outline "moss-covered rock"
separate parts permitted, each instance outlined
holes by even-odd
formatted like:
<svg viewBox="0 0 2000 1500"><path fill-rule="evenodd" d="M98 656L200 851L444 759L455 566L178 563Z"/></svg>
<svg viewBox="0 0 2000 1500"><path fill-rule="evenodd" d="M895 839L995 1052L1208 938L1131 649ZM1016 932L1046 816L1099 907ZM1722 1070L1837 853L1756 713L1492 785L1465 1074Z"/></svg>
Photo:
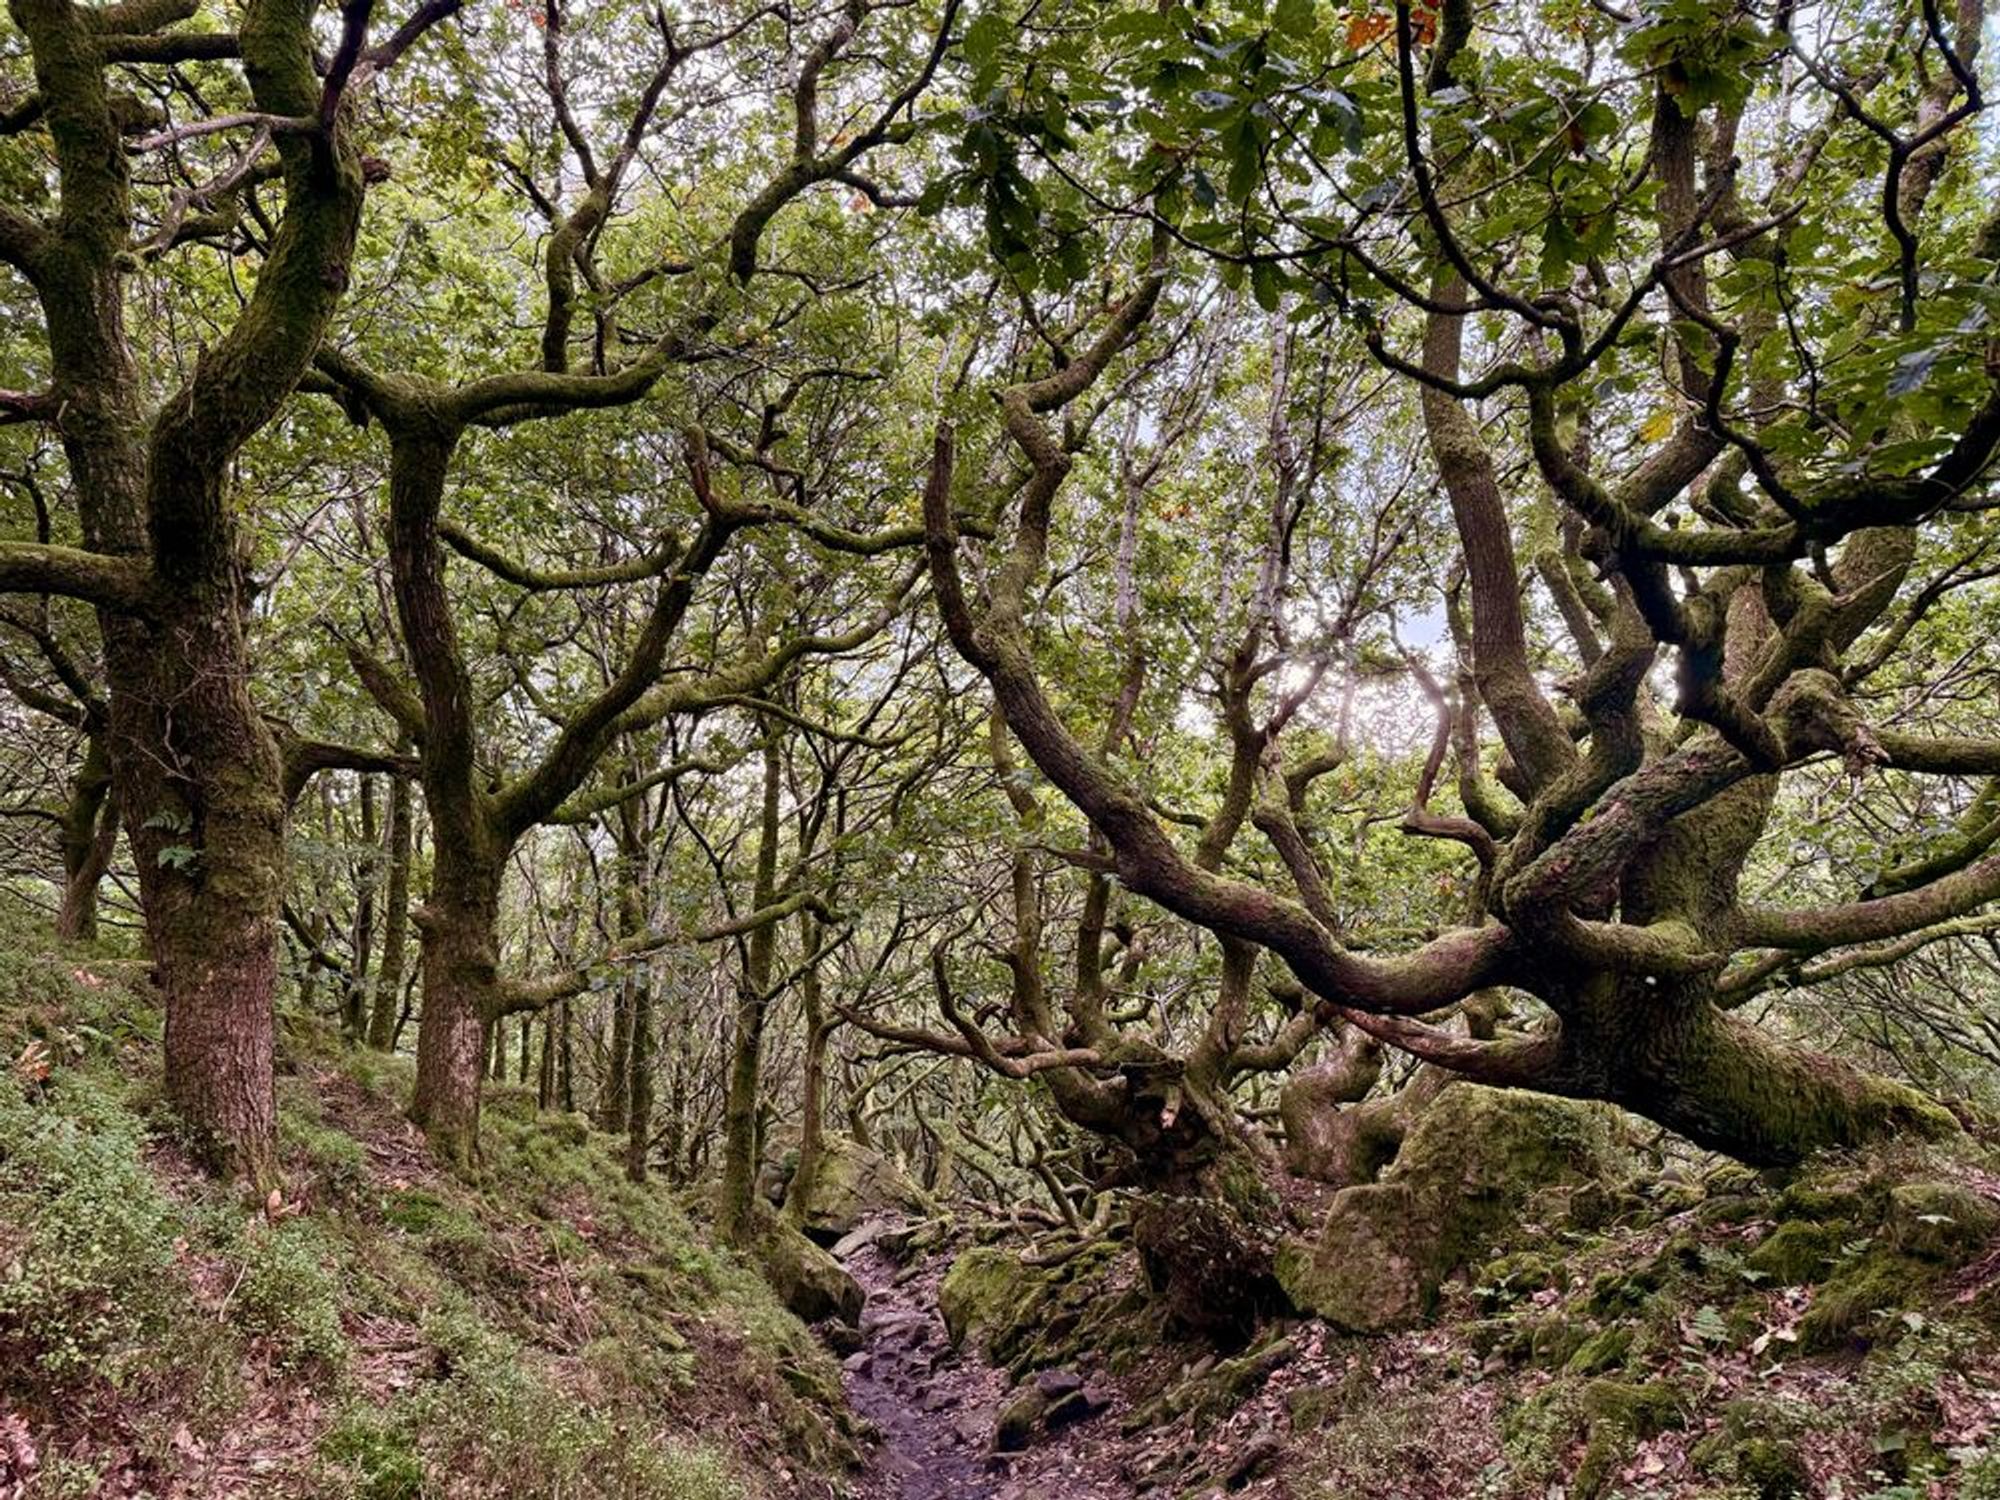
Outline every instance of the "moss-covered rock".
<svg viewBox="0 0 2000 1500"><path fill-rule="evenodd" d="M1626 1160L1615 1119L1607 1109L1530 1093L1456 1084L1441 1091L1425 1112L1380 1182L1345 1189L1336 1196L1314 1241L1290 1241L1278 1251L1277 1278L1296 1306L1352 1331L1371 1332L1412 1325L1428 1313L1443 1279L1470 1263L1519 1218L1529 1199L1550 1186L1608 1180Z"/></svg>
<svg viewBox="0 0 2000 1500"><path fill-rule="evenodd" d="M1964 1184L1944 1180L1902 1184L1890 1190L1884 1221L1885 1239L1892 1250L1918 1259L1955 1267L1981 1255L2000 1232L2000 1205Z"/></svg>
<svg viewBox="0 0 2000 1500"><path fill-rule="evenodd" d="M1798 1325L1798 1346L1803 1353L1822 1352L1872 1340L1882 1315L1899 1308L1907 1308L1924 1299L1939 1277L1936 1265L1877 1246L1857 1255L1820 1286Z"/></svg>
<svg viewBox="0 0 2000 1500"><path fill-rule="evenodd" d="M1035 1371L1061 1366L1089 1365L1116 1373L1127 1373L1157 1359L1161 1342L1167 1337L1164 1310L1147 1294L1129 1246L1100 1240L1049 1266L1034 1265L997 1246L974 1247L957 1256L940 1284L937 1303L952 1344L978 1354L1018 1380Z"/></svg>
<svg viewBox="0 0 2000 1500"><path fill-rule="evenodd" d="M806 1323L834 1319L850 1324L857 1324L867 1295L860 1286L831 1255L796 1230L772 1217L762 1220L751 1251L757 1266L787 1309Z"/></svg>
<svg viewBox="0 0 2000 1500"><path fill-rule="evenodd" d="M1811 1493L1811 1476L1793 1432L1800 1425L1796 1414L1759 1400L1737 1400L1725 1407L1721 1427L1690 1447L1689 1458L1697 1472L1747 1490L1759 1500L1789 1500Z"/></svg>
<svg viewBox="0 0 2000 1500"><path fill-rule="evenodd" d="M1605 1377L1592 1380L1582 1391L1580 1406L1588 1425L1587 1443L1569 1490L1576 1500L1594 1500L1609 1489L1620 1467L1639 1442L1682 1424L1679 1400L1672 1386L1665 1382L1637 1383Z"/></svg>
<svg viewBox="0 0 2000 1500"><path fill-rule="evenodd" d="M1351 1331L1368 1333L1408 1326L1422 1319L1435 1288L1428 1260L1417 1253L1430 1236L1421 1220L1417 1199L1408 1185L1375 1183L1342 1190L1315 1239L1290 1239L1280 1244L1273 1263L1277 1281L1294 1306Z"/></svg>
<svg viewBox="0 0 2000 1500"><path fill-rule="evenodd" d="M1640 1438L1650 1438L1681 1425L1680 1396L1668 1381L1634 1382L1602 1376L1589 1382L1582 1392L1581 1405L1584 1416L1592 1422L1612 1422L1624 1427Z"/></svg>
<svg viewBox="0 0 2000 1500"><path fill-rule="evenodd" d="M1627 1327L1612 1324L1585 1339L1568 1357L1563 1366L1565 1375L1595 1375L1615 1370L1623 1364L1634 1340L1634 1331Z"/></svg>
<svg viewBox="0 0 2000 1500"><path fill-rule="evenodd" d="M1825 1279L1835 1264L1844 1243L1852 1237L1852 1227L1840 1221L1791 1220L1780 1224L1746 1256L1746 1266L1781 1286L1813 1285Z"/></svg>
<svg viewBox="0 0 2000 1500"><path fill-rule="evenodd" d="M848 1234L867 1219L878 1216L932 1217L939 1213L938 1205L887 1156L846 1136L830 1135L824 1139L820 1165L810 1198L798 1222L809 1236L828 1245ZM784 1155L766 1177L763 1191L774 1200L783 1197L797 1168L797 1152L795 1148Z"/></svg>
<svg viewBox="0 0 2000 1500"><path fill-rule="evenodd" d="M1011 1251L995 1246L977 1246L966 1251L955 1259L938 1287L938 1307L952 1345L980 1344L985 1336L1040 1299L1040 1278Z"/></svg>

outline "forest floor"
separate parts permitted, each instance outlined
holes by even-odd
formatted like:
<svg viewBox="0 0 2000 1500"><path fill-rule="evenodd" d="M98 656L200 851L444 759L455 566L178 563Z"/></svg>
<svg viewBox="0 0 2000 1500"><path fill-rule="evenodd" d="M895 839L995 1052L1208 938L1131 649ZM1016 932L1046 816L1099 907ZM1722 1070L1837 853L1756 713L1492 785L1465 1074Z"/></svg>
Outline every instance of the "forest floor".
<svg viewBox="0 0 2000 1500"><path fill-rule="evenodd" d="M1732 1164L1636 1182L1584 1207L1558 1193L1512 1230L1484 1262L1443 1288L1434 1316L1421 1326L1361 1337L1308 1318L1275 1318L1233 1353L1166 1336L1142 1311L1131 1247L1113 1240L1053 1271L1022 1261L1017 1244L978 1236L903 1266L871 1246L848 1262L870 1293L863 1353L847 1361L849 1401L884 1434L860 1494L869 1500L1549 1500L2000 1500L2000 1179L1988 1146L1945 1152L1895 1149L1760 1177ZM1020 1453L992 1453L995 1425L1015 1399L1052 1371L1092 1393L1087 1416L1061 1425L1033 1425ZM986 1300L960 1292L956 1348L938 1311L948 1264L981 1267Z"/></svg>
<svg viewBox="0 0 2000 1500"><path fill-rule="evenodd" d="M993 1452L995 1426L1011 1395L1004 1373L952 1346L938 1310L938 1288L949 1258L935 1255L904 1268L870 1244L847 1258L847 1267L869 1294L861 1325L864 1347L843 1363L849 1404L881 1434L854 1500L1126 1500L1140 1492L1129 1478L1145 1440L1123 1436L1119 1425L1133 1403L1122 1385L1107 1379L1090 1383L1089 1414L1039 1437L1021 1452Z"/></svg>
<svg viewBox="0 0 2000 1500"><path fill-rule="evenodd" d="M52 958L0 939L0 1498L151 1496L158 1500L548 1500L831 1500L859 1460L858 1427L840 1396L838 1363L744 1263L717 1248L670 1190L627 1183L613 1142L576 1116L541 1113L522 1089L489 1088L479 1172L463 1178L441 1170L404 1115L409 1065L346 1045L317 1023L286 1020L278 1085L283 1191L256 1202L208 1178L191 1164L158 1097L159 1015L125 965Z"/></svg>
<svg viewBox="0 0 2000 1500"><path fill-rule="evenodd" d="M1079 1360L1089 1377L1070 1369L1032 1371L1017 1387L998 1369L968 1349L954 1348L939 1309L939 1286L952 1261L949 1252L927 1255L905 1266L870 1243L846 1257L845 1264L869 1295L860 1325L863 1347L844 1361L843 1376L850 1404L879 1434L854 1500L1129 1500L1161 1492L1186 1436L1170 1421L1154 1426L1142 1409L1164 1373L1187 1373L1215 1357L1198 1346L1166 1345L1145 1371L1113 1372L1094 1359ZM1071 1417L1034 1423L1016 1452L995 1451L995 1433L1015 1396L1038 1381L1071 1398ZM1226 1475L1267 1436L1249 1411L1205 1435L1218 1472ZM1239 1473L1225 1492L1251 1500L1275 1500L1286 1493L1280 1475Z"/></svg>

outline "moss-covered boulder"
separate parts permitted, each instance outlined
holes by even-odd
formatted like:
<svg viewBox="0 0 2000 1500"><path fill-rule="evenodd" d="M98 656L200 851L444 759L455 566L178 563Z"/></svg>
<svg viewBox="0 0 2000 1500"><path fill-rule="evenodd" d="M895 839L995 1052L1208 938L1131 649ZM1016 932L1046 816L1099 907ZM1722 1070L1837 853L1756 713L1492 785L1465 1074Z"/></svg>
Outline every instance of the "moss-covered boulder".
<svg viewBox="0 0 2000 1500"><path fill-rule="evenodd" d="M887 1156L848 1137L835 1135L825 1138L819 1171L800 1223L806 1234L825 1244L834 1243L874 1216L929 1218L938 1213L938 1205ZM783 1197L796 1170L798 1152L794 1149L786 1153L765 1177L765 1192L774 1199Z"/></svg>
<svg viewBox="0 0 2000 1500"><path fill-rule="evenodd" d="M1295 1306L1351 1331L1372 1332L1411 1325L1427 1314L1444 1279L1472 1262L1519 1219L1529 1200L1550 1187L1608 1181L1628 1163L1616 1116L1605 1107L1462 1083L1443 1089L1428 1107L1380 1182L1347 1188L1336 1196L1318 1233L1311 1241L1293 1240L1280 1247L1275 1274Z"/></svg>
<svg viewBox="0 0 2000 1500"><path fill-rule="evenodd" d="M1756 1399L1738 1399L1725 1406L1721 1425L1690 1447L1689 1459L1697 1472L1734 1485L1761 1500L1789 1500L1812 1493L1812 1478L1796 1438L1810 1414Z"/></svg>
<svg viewBox="0 0 2000 1500"><path fill-rule="evenodd" d="M752 1259L788 1310L806 1323L834 1319L847 1324L857 1324L867 1296L863 1289L830 1254L795 1229L772 1216L760 1219L757 1236L751 1248Z"/></svg>
<svg viewBox="0 0 2000 1500"><path fill-rule="evenodd" d="M1040 1300L1041 1278L1014 1253L998 1246L977 1246L957 1256L939 1285L938 1294L939 1311L952 1344L958 1347L981 1344L988 1334L1017 1317L1022 1309Z"/></svg>
<svg viewBox="0 0 2000 1500"><path fill-rule="evenodd" d="M1083 1364L1123 1374L1154 1358L1166 1333L1164 1311L1146 1291L1130 1248L1112 1241L1095 1242L1051 1265L1030 1265L1013 1252L996 1246L974 1247L958 1256L939 1285L939 1311L954 1345L975 1352L1019 1378L1031 1371Z"/></svg>
<svg viewBox="0 0 2000 1500"><path fill-rule="evenodd" d="M1939 1180L1901 1184L1890 1190L1884 1220L1885 1236L1891 1250L1939 1265L1957 1266L1980 1256L2000 1234L2000 1206L1964 1183Z"/></svg>
<svg viewBox="0 0 2000 1500"><path fill-rule="evenodd" d="M1841 1221L1790 1220L1777 1225L1746 1257L1746 1268L1768 1278L1774 1285L1795 1286L1815 1284L1824 1278L1837 1261L1843 1246L1852 1236L1852 1227Z"/></svg>
<svg viewBox="0 0 2000 1500"><path fill-rule="evenodd" d="M1314 1239L1292 1238L1281 1244L1275 1258L1275 1278L1294 1306L1355 1332L1381 1332L1419 1322L1436 1287L1423 1248L1433 1237L1421 1221L1417 1199L1408 1185L1375 1183L1342 1190Z"/></svg>

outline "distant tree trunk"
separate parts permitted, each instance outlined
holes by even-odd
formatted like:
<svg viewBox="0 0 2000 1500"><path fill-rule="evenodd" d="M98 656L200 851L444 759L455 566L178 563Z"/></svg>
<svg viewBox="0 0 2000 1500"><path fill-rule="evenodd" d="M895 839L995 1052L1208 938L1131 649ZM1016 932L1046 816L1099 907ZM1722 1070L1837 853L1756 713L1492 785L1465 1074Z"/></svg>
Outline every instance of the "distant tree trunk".
<svg viewBox="0 0 2000 1500"><path fill-rule="evenodd" d="M388 832L388 873L384 905L382 954L368 1027L368 1044L381 1051L394 1049L404 981L409 910L409 882L413 836L410 780L400 775L391 779Z"/></svg>
<svg viewBox="0 0 2000 1500"><path fill-rule="evenodd" d="M598 1126L610 1134L623 1133L627 1128L629 1093L633 1070L634 1019L638 985L637 968L627 967L615 992L606 1071L600 1102ZM618 807L617 823L618 856L615 876L618 935L629 940L645 930L645 907L642 888L644 851L637 811L629 800Z"/></svg>
<svg viewBox="0 0 2000 1500"><path fill-rule="evenodd" d="M304 926L310 949L298 981L298 1002L301 1013L311 1016L316 1010L321 962L317 956L325 952L330 923L327 908L327 889L330 878L330 870L314 880L310 911ZM316 790L319 808L321 850L331 850L334 845L334 832L329 781L321 779Z"/></svg>
<svg viewBox="0 0 2000 1500"><path fill-rule="evenodd" d="M570 1002L565 998L557 1006L557 1030L559 1042L557 1057L557 1091L561 1109L567 1112L575 1112L573 1033L572 1011Z"/></svg>
<svg viewBox="0 0 2000 1500"><path fill-rule="evenodd" d="M814 957L806 965L800 981L806 1036L801 1086L801 1128L798 1162L787 1191L786 1214L793 1223L802 1223L811 1207L824 1153L825 1059L831 1029L826 1022L819 961ZM814 954L820 942L820 922L815 914L805 913L801 923L804 952Z"/></svg>
<svg viewBox="0 0 2000 1500"><path fill-rule="evenodd" d="M629 1130L626 1158L627 1175L633 1182L644 1182L647 1176L654 1108L654 1083L653 1062L655 1046L652 985L649 976L642 971L636 976L630 1042Z"/></svg>
<svg viewBox="0 0 2000 1500"><path fill-rule="evenodd" d="M777 923L765 923L752 930L747 943L747 960L739 985L730 1070L724 1108L724 1154L718 1216L718 1227L725 1241L739 1245L749 1238L758 1159L757 1130L762 1037L775 954ZM781 757L776 736L767 734L763 750L763 784L760 825L751 908L759 911L775 902L780 821Z"/></svg>
<svg viewBox="0 0 2000 1500"><path fill-rule="evenodd" d="M539 1061L537 1081L537 1105L540 1110L549 1111L555 1103L555 1007L543 1016L542 1033L542 1046Z"/></svg>
<svg viewBox="0 0 2000 1500"><path fill-rule="evenodd" d="M98 893L115 847L118 830L117 807L111 795L111 772L101 733L88 735L85 758L71 787L71 798L63 814L62 837L64 885L55 927L56 935L63 940L93 940L98 934Z"/></svg>
<svg viewBox="0 0 2000 1500"><path fill-rule="evenodd" d="M344 996L343 1033L349 1041L359 1043L365 1039L369 1021L369 978L374 940L375 888L380 874L374 778L364 774L359 779L359 801L361 845L367 852L359 863L356 879L356 907L351 944L353 958Z"/></svg>
<svg viewBox="0 0 2000 1500"><path fill-rule="evenodd" d="M630 970L622 974L613 998L605 1068L598 1101L597 1122L600 1129L613 1134L623 1133L627 1124L634 980Z"/></svg>

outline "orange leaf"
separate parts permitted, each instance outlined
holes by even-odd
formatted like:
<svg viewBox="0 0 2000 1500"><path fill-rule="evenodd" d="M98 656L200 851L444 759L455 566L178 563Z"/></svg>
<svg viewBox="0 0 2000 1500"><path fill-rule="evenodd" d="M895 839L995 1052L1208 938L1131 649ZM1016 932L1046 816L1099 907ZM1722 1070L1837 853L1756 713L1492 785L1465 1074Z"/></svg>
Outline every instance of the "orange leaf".
<svg viewBox="0 0 2000 1500"><path fill-rule="evenodd" d="M1350 16L1346 35L1347 45L1350 50L1361 50L1389 34L1392 29L1392 22L1386 14L1379 12L1369 12Z"/></svg>

